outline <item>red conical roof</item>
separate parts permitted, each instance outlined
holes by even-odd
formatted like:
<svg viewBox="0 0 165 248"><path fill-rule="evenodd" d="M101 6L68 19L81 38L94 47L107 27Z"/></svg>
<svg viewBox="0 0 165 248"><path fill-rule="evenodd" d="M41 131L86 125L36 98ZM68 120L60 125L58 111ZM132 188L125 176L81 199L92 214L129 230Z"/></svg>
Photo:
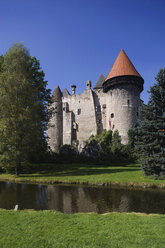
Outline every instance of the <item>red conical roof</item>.
<svg viewBox="0 0 165 248"><path fill-rule="evenodd" d="M126 54L123 49L122 49L119 54L110 71L106 79L104 80L107 81L109 79L120 76L124 76L128 75L141 77L140 75L135 68Z"/></svg>

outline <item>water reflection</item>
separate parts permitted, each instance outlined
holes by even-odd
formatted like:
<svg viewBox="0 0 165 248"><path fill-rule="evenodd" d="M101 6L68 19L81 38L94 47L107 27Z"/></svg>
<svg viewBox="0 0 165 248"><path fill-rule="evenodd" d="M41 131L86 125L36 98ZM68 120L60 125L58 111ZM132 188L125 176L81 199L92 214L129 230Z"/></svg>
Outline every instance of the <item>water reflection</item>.
<svg viewBox="0 0 165 248"><path fill-rule="evenodd" d="M134 212L157 213L165 214L165 191L159 190L132 190L118 188L98 187L71 186L57 185L51 185L47 186L41 185L19 184L12 183L6 182L0 182L0 208L13 209L16 204L18 204L20 209L37 209L35 210L51 209L59 211L66 213L85 212L92 212L103 213L112 211L125 212Z"/></svg>
<svg viewBox="0 0 165 248"><path fill-rule="evenodd" d="M17 203L21 209L25 208L30 209L38 209L36 210L43 209L47 209L48 205L47 206L48 201L46 200L47 198L47 187L42 185L41 189L38 185L22 184L18 184L5 182L0 182L0 208L12 209Z"/></svg>

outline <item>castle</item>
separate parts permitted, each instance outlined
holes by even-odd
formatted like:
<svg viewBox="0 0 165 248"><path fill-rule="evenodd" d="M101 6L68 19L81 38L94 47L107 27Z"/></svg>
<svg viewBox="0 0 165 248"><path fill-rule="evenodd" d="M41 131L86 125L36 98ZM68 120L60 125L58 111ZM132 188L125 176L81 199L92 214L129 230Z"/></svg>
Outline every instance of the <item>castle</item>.
<svg viewBox="0 0 165 248"><path fill-rule="evenodd" d="M141 105L140 94L142 92L144 81L131 62L125 52L121 50L106 79L102 74L92 91L90 80L86 81L86 88L82 94L76 94L76 85L72 85L72 96L65 88L62 93L58 85L52 95L52 101L53 113L49 123L48 131L49 145L53 152L58 152L61 145L64 144L76 144L79 151L84 145L86 140L91 136L102 132L103 129L110 130L118 130L122 140L122 144L126 144L128 141L128 130L134 126L140 120L140 109Z"/></svg>

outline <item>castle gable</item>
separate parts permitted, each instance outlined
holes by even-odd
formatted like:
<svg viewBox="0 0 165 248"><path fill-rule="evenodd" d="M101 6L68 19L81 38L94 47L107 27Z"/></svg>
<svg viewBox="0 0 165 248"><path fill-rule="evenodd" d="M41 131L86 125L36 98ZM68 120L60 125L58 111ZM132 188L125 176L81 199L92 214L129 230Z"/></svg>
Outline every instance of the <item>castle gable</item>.
<svg viewBox="0 0 165 248"><path fill-rule="evenodd" d="M66 88L64 89L62 94L64 98L70 96L70 94Z"/></svg>

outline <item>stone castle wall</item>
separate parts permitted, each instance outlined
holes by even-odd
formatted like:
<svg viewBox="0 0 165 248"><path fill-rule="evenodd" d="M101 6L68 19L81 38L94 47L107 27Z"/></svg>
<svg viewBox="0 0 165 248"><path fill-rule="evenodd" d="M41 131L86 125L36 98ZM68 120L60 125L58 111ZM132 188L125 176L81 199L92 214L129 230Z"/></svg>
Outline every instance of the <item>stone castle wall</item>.
<svg viewBox="0 0 165 248"><path fill-rule="evenodd" d="M68 114L65 109L63 112L63 121L64 119L63 126L63 137L64 144L71 144L72 140L77 140L79 144L79 145L83 145L84 141L85 141L93 134L94 136L97 132L97 130L95 108L94 100L92 90L89 89L84 91L84 93L70 96L69 94L67 97L63 98L63 105L64 107L67 103L68 105L68 110L67 108ZM72 137L71 138L71 142L67 142L66 138L64 136L70 131L67 129L73 129L70 132ZM69 117L73 120L71 120L72 124L70 126L70 120L66 119L66 116L70 113L71 117ZM69 122L69 128L67 124L67 123Z"/></svg>
<svg viewBox="0 0 165 248"><path fill-rule="evenodd" d="M96 114L97 129L97 133L100 133L104 130L102 129L106 129L106 113L107 109L106 102L106 94L102 92L104 91L102 89L98 89L94 91L94 98Z"/></svg>
<svg viewBox="0 0 165 248"><path fill-rule="evenodd" d="M113 131L117 129L121 137L122 143L125 144L128 142L128 132L141 118L140 110L142 106L142 103L140 99L140 93L143 89L144 80L137 71L123 49L122 49L110 70L106 78L101 74L94 88L94 91L91 90L91 80L86 80L86 89L81 95L75 94L76 85L72 85L72 96L65 88L62 94L58 85L52 94L53 104L55 111L50 122L52 127L48 128L49 143L52 150L54 151L58 151L60 144L76 144L78 149L84 146L85 141L89 139L90 136L101 133L104 129Z"/></svg>
<svg viewBox="0 0 165 248"><path fill-rule="evenodd" d="M134 126L137 123L140 116L139 110L141 105L140 94L139 88L135 85L127 83L129 84L115 85L108 90L105 94L102 89L96 89L93 91L88 88L81 94L75 94L62 97L60 102L54 102L53 105L55 111L51 119L50 124L51 124L48 130L48 136L50 137L49 144L52 150L58 153L60 145L65 144L71 145L72 143L77 144L77 148L81 150L84 146L86 140L88 140L91 135L94 135L103 131L103 129L109 130L110 129L113 131L117 129L121 135L122 143L125 144L128 142L128 130Z"/></svg>
<svg viewBox="0 0 165 248"><path fill-rule="evenodd" d="M63 144L62 136L63 132L63 124L62 107L62 101L58 102L56 101L52 104L51 108L53 109L52 113L52 117L49 122L48 127L48 134L49 140L48 138L48 143L50 147L53 152L57 152L59 151L59 147Z"/></svg>
<svg viewBox="0 0 165 248"><path fill-rule="evenodd" d="M110 129L115 130L116 128L119 132L122 140L123 145L124 144L128 143L128 136L127 134L129 129L133 127L137 122L138 117L139 118L140 96L140 90L134 85L124 84L126 85L117 85L107 92L107 114L106 129Z"/></svg>

